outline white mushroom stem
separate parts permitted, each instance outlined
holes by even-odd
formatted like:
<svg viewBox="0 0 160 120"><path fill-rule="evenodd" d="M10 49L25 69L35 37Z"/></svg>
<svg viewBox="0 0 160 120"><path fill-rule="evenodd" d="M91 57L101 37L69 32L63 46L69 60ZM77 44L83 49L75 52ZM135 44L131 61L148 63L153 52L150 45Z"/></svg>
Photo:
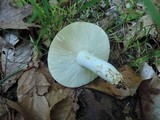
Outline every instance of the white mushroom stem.
<svg viewBox="0 0 160 120"><path fill-rule="evenodd" d="M76 59L78 64L82 66L87 68L102 78L108 82L112 84L116 84L116 85L121 81L123 80L121 73L117 71L115 67L109 63L96 57L87 51L83 50L85 51L80 51L78 54Z"/></svg>

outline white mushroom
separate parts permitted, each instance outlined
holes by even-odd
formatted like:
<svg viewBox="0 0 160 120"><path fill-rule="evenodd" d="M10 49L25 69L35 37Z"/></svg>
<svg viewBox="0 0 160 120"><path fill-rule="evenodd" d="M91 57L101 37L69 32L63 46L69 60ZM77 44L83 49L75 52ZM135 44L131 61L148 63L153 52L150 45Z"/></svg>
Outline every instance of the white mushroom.
<svg viewBox="0 0 160 120"><path fill-rule="evenodd" d="M114 66L107 62L109 57L110 50L110 46L108 37L106 33L98 26L94 24L85 22L75 22L71 24L62 29L55 37L52 43L51 44L48 55L48 65L50 72L56 81L61 84L68 87L78 87L86 84L92 81L98 76L99 76L108 82L116 85L123 81L122 75L118 72Z"/></svg>

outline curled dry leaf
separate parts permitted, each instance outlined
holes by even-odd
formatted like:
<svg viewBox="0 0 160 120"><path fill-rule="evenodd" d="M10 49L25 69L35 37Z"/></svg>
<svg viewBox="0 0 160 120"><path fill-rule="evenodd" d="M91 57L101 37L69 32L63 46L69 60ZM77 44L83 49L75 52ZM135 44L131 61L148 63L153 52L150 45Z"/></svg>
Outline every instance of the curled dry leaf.
<svg viewBox="0 0 160 120"><path fill-rule="evenodd" d="M76 102L74 97L75 95L73 90L66 88L67 89L60 90L59 89L52 98L54 99L50 99L54 101L51 102L50 100L50 104L53 106L51 110L51 119L54 120L75 120L76 115L75 114L75 113L78 108L78 104ZM54 103L54 107L53 105Z"/></svg>
<svg viewBox="0 0 160 120"><path fill-rule="evenodd" d="M50 109L56 104L64 99L66 99L69 94L73 94L73 90L67 88L65 89L60 89L55 91L51 90L50 92L46 94L46 97L49 103Z"/></svg>
<svg viewBox="0 0 160 120"><path fill-rule="evenodd" d="M67 88L63 88L65 89L60 89L53 91L52 89L47 95L46 93L46 97L48 101L51 112L50 115L51 115L51 119L54 120L75 120L75 113L76 111L79 107L77 103L76 102L76 98L74 97L75 95L74 90Z"/></svg>
<svg viewBox="0 0 160 120"><path fill-rule="evenodd" d="M75 120L76 114L75 116L75 111L73 109L73 105L72 107L73 101L70 97L67 97L67 98L61 101L54 106L51 111L51 119L54 120Z"/></svg>
<svg viewBox="0 0 160 120"><path fill-rule="evenodd" d="M139 103L140 110L141 115L140 113L140 115L141 119L146 120L159 120L160 118L160 79L156 76L154 76L152 80L143 81L138 89L138 95L140 99L140 105Z"/></svg>
<svg viewBox="0 0 160 120"><path fill-rule="evenodd" d="M136 91L139 85L142 80L140 76L134 73L134 72L130 67L126 66L123 67L118 70L122 73L124 80L126 88L125 90L116 88L116 87L106 82L102 79L100 78L85 86L87 88L88 88L100 91L107 94L114 96L121 99L131 95L135 94Z"/></svg>
<svg viewBox="0 0 160 120"><path fill-rule="evenodd" d="M25 17L29 16L32 12L32 7L31 5L27 5L21 8L16 8L12 6L10 6L10 0L4 0L0 2L0 28L5 29L28 29L28 27L32 26L36 26L33 24L28 24L22 21Z"/></svg>
<svg viewBox="0 0 160 120"><path fill-rule="evenodd" d="M17 78L19 78L22 73L22 70L26 69L28 66L28 65L32 58L33 51L33 47L30 43L23 41L21 44L16 47L17 48L12 49L4 48L3 46L2 51L3 51L1 55L3 56L1 56L2 62L2 71L4 75L4 80L6 80L5 84L4 85L4 91L5 91L16 82ZM7 38L6 41L14 46L17 42L16 38L14 37L5 37Z"/></svg>

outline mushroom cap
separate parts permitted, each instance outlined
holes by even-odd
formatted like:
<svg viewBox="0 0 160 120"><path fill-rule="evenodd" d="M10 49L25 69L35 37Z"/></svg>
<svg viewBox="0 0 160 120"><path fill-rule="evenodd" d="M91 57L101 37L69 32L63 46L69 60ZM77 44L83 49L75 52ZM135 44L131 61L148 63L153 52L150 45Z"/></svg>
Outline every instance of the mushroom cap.
<svg viewBox="0 0 160 120"><path fill-rule="evenodd" d="M88 69L84 67L79 65L76 61L77 54L81 51L83 50L87 50L88 51L93 55L103 60L108 61L110 51L110 47L109 40L107 35L103 30L103 29L96 25L91 23L83 22L75 22L71 24L70 24L62 29L55 37L52 42L49 50L48 57L48 64L49 70L51 74L56 81L64 86L68 87L72 87L72 88L81 86L86 84L94 80L97 76L97 75Z"/></svg>

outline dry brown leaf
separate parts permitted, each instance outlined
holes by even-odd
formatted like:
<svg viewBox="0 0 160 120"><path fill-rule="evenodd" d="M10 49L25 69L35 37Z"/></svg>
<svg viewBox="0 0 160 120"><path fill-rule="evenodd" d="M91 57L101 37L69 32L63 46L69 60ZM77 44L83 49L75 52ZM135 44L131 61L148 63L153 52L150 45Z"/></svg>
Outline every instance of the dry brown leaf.
<svg viewBox="0 0 160 120"><path fill-rule="evenodd" d="M46 94L48 91L49 86L50 88L50 84L47 80L45 76L42 72L43 70L43 69L41 65L39 68L34 67L24 72L20 79L18 81L17 95L18 99L18 103L16 103L10 102L10 106L18 111L23 115L24 119L25 120L50 120L50 109L49 104L45 96L43 95Z"/></svg>
<svg viewBox="0 0 160 120"><path fill-rule="evenodd" d="M21 113L22 113L22 114L24 118L24 120L50 120L50 112L47 100L46 99L44 96L40 96L35 93L37 92L33 92L33 93L26 94L28 95L26 96L25 97L21 102L17 103L10 101L8 101L8 103L10 106L11 107L15 109Z"/></svg>
<svg viewBox="0 0 160 120"><path fill-rule="evenodd" d="M7 104L5 106L5 110L6 108L7 113L2 116L0 116L0 120L24 120L22 115L20 114L22 113L17 113L15 110L19 111L17 110L21 110L22 109L18 107L20 106L16 103L8 99L4 99L3 103ZM14 110L12 109L11 109L10 105L12 105L12 108L16 109Z"/></svg>
<svg viewBox="0 0 160 120"><path fill-rule="evenodd" d="M136 74L133 69L132 69L128 66L126 65L122 67L118 70L122 73L124 79L125 85L128 89L129 88L131 95L134 95L136 91L143 79L142 79L140 75Z"/></svg>
<svg viewBox="0 0 160 120"><path fill-rule="evenodd" d="M124 89L119 89L112 85L106 82L102 78L98 78L100 79L97 79L91 83L85 86L87 88L93 89L99 91L100 91L107 94L114 96L120 99L124 98L130 95L131 95L129 89L123 90Z"/></svg>
<svg viewBox="0 0 160 120"><path fill-rule="evenodd" d="M75 101L74 95L74 91L70 89L66 88L67 89L60 89L57 91L52 91L52 93L50 93L46 96L49 102L51 110L51 119L54 120L75 120L75 111L76 111L78 107L77 108L78 104L73 102Z"/></svg>
<svg viewBox="0 0 160 120"><path fill-rule="evenodd" d="M44 75L38 72L35 73L36 79L35 77L36 81L35 83L37 90L37 94L39 95L43 95L48 92L48 88L50 87L50 84L46 79Z"/></svg>
<svg viewBox="0 0 160 120"><path fill-rule="evenodd" d="M67 97L67 98L61 101L54 106L51 111L51 119L54 120L75 120L76 115L75 117L75 111L73 109L73 105L72 107L73 101L70 97Z"/></svg>
<svg viewBox="0 0 160 120"><path fill-rule="evenodd" d="M38 95L34 92L32 96L32 94L28 94L23 100L23 101L19 103L23 110L25 120L50 120L50 112L47 100L46 99L44 96L40 96Z"/></svg>
<svg viewBox="0 0 160 120"><path fill-rule="evenodd" d="M100 78L85 86L87 88L88 88L100 91L107 94L114 96L121 99L131 95L135 94L137 88L142 80L141 77L134 73L134 72L130 67L126 66L123 67L118 70L122 73L124 80L126 88L125 90L116 88L116 87L108 83L104 80Z"/></svg>
<svg viewBox="0 0 160 120"><path fill-rule="evenodd" d="M32 7L31 5L27 5L21 8L17 8L10 6L10 0L4 0L0 2L0 28L5 29L11 29L9 28L16 29L28 29L28 27L32 26L36 26L33 24L29 24L22 21L25 17L29 16L32 12Z"/></svg>
<svg viewBox="0 0 160 120"><path fill-rule="evenodd" d="M138 89L138 93L140 100L140 105L139 103L140 107L139 105L141 112L141 116L140 114L141 119L146 120L160 120L160 79L156 76L155 75L151 82L150 80L143 81Z"/></svg>
<svg viewBox="0 0 160 120"><path fill-rule="evenodd" d="M75 118L75 112L78 107L77 103L74 103L74 90L60 86L59 84L55 83L48 70L46 66L41 62L39 64L39 68L35 68L35 67L25 72L24 73L18 81L17 95L18 95L19 104L21 107L22 108L24 117L28 120L32 118L34 120L43 120L41 117L45 118L44 120L48 120L51 119L47 116L52 116L52 120L74 120ZM41 111L37 111L38 109L42 109L40 108L25 108L28 106L38 106L42 104L43 103L45 104L41 106L46 112L41 116L39 115L43 112ZM38 114L41 118L34 118L33 116L38 116ZM52 85L51 88L49 82L47 81L51 81ZM31 118L29 117L27 119L27 115L28 116L32 116ZM48 92L48 90L49 86L50 88ZM39 99L39 103L38 101L37 99ZM47 103L47 107L46 105ZM57 107L58 105L58 109Z"/></svg>
<svg viewBox="0 0 160 120"><path fill-rule="evenodd" d="M24 73L18 81L18 85L17 92L18 100L21 101L22 101L23 97L25 97L32 89L36 89L37 94L39 95L43 95L48 92L48 88L50 87L50 84L42 73L38 71L38 68L35 68L35 67L25 72Z"/></svg>
<svg viewBox="0 0 160 120"><path fill-rule="evenodd" d="M74 99L74 90L69 88L67 88L55 82L48 69L43 63L40 63L40 69L37 70L42 73L51 84L50 90L49 92L45 94L45 96L48 101L49 107L51 111L51 116L52 120L74 120L75 118L75 112L79 107L76 101L77 101L76 96Z"/></svg>
<svg viewBox="0 0 160 120"><path fill-rule="evenodd" d="M51 89L53 90L50 90L50 92L46 94L46 97L48 101L50 109L53 107L54 107L54 105L63 100L67 98L67 97L72 95L73 94L73 90L68 88L64 88L66 89L61 89L55 90Z"/></svg>
<svg viewBox="0 0 160 120"><path fill-rule="evenodd" d="M2 58L1 56L2 62L2 69L4 76L4 81L6 78L6 83L5 81L3 88L4 86L3 90L6 91L7 91L10 86L11 86L16 82L17 78L19 78L22 73L22 70L26 69L28 66L28 65L32 58L33 51L33 47L30 43L26 42L22 42L22 44L18 45L15 49L14 51L14 49L10 49L4 48L2 49L3 53L2 51ZM11 42L13 41L9 38L10 39L6 39L10 44L14 45L16 44Z"/></svg>

